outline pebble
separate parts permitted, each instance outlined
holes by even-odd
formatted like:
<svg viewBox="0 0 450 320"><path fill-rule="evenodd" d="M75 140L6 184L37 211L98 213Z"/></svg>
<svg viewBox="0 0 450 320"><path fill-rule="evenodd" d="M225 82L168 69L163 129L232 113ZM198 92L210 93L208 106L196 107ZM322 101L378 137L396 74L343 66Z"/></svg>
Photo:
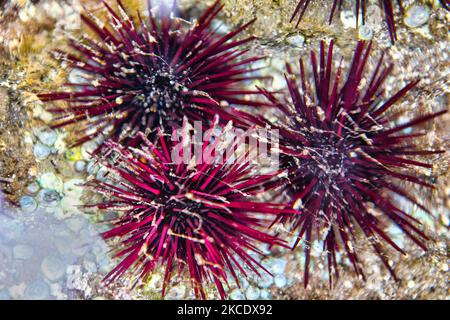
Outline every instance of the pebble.
<svg viewBox="0 0 450 320"><path fill-rule="evenodd" d="M272 295L269 291L265 290L262 290L260 294L260 299L265 300L270 300L272 299Z"/></svg>
<svg viewBox="0 0 450 320"><path fill-rule="evenodd" d="M243 279L239 279L240 287L243 289L247 289L249 286L250 285L247 279L245 278L241 278Z"/></svg>
<svg viewBox="0 0 450 320"><path fill-rule="evenodd" d="M246 291L246 298L250 300L254 300L259 299L261 290L258 288L250 286Z"/></svg>
<svg viewBox="0 0 450 320"><path fill-rule="evenodd" d="M53 146L57 139L57 134L54 130L46 129L48 130L43 130L38 133L37 136L40 141L45 145L51 147L49 146Z"/></svg>
<svg viewBox="0 0 450 320"><path fill-rule="evenodd" d="M285 270L287 263L288 262L284 259L276 258L271 258L273 259L268 259L266 263L265 264L268 270L272 272L270 273L277 274L283 274Z"/></svg>
<svg viewBox="0 0 450 320"><path fill-rule="evenodd" d="M285 40L292 46L301 48L302 47L303 47L305 39L304 36L300 35L297 35L289 37Z"/></svg>
<svg viewBox="0 0 450 320"><path fill-rule="evenodd" d="M430 10L428 6L420 5L412 5L407 11L405 15L404 21L407 26L411 28L416 28L422 26L428 22L430 17Z"/></svg>
<svg viewBox="0 0 450 320"><path fill-rule="evenodd" d="M60 258L52 256L49 256L44 259L41 264L41 269L43 273L49 280L54 281L58 280L64 275L65 271L65 266L63 262Z"/></svg>
<svg viewBox="0 0 450 320"><path fill-rule="evenodd" d="M34 212L37 208L37 203L35 199L33 197L29 196L24 196L20 198L19 203L19 204L21 208L25 213L29 213Z"/></svg>
<svg viewBox="0 0 450 320"><path fill-rule="evenodd" d="M34 145L34 147L33 152L37 160L44 160L50 155L51 151L51 149L47 146L43 144L39 143L38 143Z"/></svg>
<svg viewBox="0 0 450 320"><path fill-rule="evenodd" d="M373 37L373 32L372 28L371 28L366 25L361 25L359 29L359 33L358 34L360 39L362 40L366 40L368 41L372 39Z"/></svg>
<svg viewBox="0 0 450 320"><path fill-rule="evenodd" d="M38 178L39 185L43 188L55 190L59 192L63 192L63 184L64 186L62 179L52 172L48 172L43 174Z"/></svg>
<svg viewBox="0 0 450 320"><path fill-rule="evenodd" d="M14 285L8 288L8 292L11 297L11 298L16 300L18 299L22 299L26 288L26 284L23 282L19 283L21 284Z"/></svg>
<svg viewBox="0 0 450 320"><path fill-rule="evenodd" d="M276 287L280 288L284 288L286 286L287 282L287 280L285 276L280 274L274 277L274 282Z"/></svg>
<svg viewBox="0 0 450 320"><path fill-rule="evenodd" d="M34 253L34 248L28 245L20 244L15 246L14 245L13 252L14 258L17 259L26 260L32 257Z"/></svg>
<svg viewBox="0 0 450 320"><path fill-rule="evenodd" d="M356 17L353 11L349 10L343 10L345 11L341 11L340 16L341 21L345 29L350 28L355 28L356 26Z"/></svg>
<svg viewBox="0 0 450 320"><path fill-rule="evenodd" d="M40 189L40 187L38 183L34 182L30 184L26 187L27 192L32 195L36 194Z"/></svg>
<svg viewBox="0 0 450 320"><path fill-rule="evenodd" d="M54 190L46 189L42 189L38 194L38 199L40 204L45 207L53 207L57 206L61 199L59 193Z"/></svg>

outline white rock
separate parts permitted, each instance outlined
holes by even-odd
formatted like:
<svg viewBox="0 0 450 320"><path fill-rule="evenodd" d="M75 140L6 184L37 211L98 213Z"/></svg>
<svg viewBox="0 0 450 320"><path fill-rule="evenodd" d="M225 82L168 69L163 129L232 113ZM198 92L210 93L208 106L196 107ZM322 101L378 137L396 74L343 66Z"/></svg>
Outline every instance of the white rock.
<svg viewBox="0 0 450 320"><path fill-rule="evenodd" d="M412 5L408 10L405 15L404 21L407 26L411 28L416 28L421 26L425 24L429 21L430 15L430 10L428 6L420 5Z"/></svg>
<svg viewBox="0 0 450 320"><path fill-rule="evenodd" d="M57 139L57 134L54 130L48 129L43 129L45 130L41 130L37 135L38 138L41 142L42 143L47 146L53 146Z"/></svg>
<svg viewBox="0 0 450 320"><path fill-rule="evenodd" d="M345 11L341 11L340 16L341 21L345 29L352 28L356 28L356 17L353 11L349 10L343 10Z"/></svg>
<svg viewBox="0 0 450 320"><path fill-rule="evenodd" d="M51 149L47 146L43 144L39 143L37 143L34 145L33 152L37 160L44 160L50 155L51 151Z"/></svg>
<svg viewBox="0 0 450 320"><path fill-rule="evenodd" d="M56 174L52 172L48 172L43 174L38 178L39 185L43 188L45 188L58 191L58 192L62 192L63 190L63 182Z"/></svg>
<svg viewBox="0 0 450 320"><path fill-rule="evenodd" d="M274 282L276 287L280 288L284 288L287 284L287 280L285 276L279 274L274 277Z"/></svg>
<svg viewBox="0 0 450 320"><path fill-rule="evenodd" d="M87 165L85 161L81 160L79 160L75 162L74 166L76 171L79 172L84 172L86 168Z"/></svg>
<svg viewBox="0 0 450 320"><path fill-rule="evenodd" d="M250 286L246 291L246 298L250 300L254 300L259 299L261 290L258 288Z"/></svg>
<svg viewBox="0 0 450 320"><path fill-rule="evenodd" d="M65 266L63 262L60 258L52 256L49 256L44 259L41 264L41 269L43 273L49 280L54 281L59 280L65 273Z"/></svg>
<svg viewBox="0 0 450 320"><path fill-rule="evenodd" d="M290 37L289 37L285 40L291 45L297 47L303 47L305 39L304 36L300 35L295 35Z"/></svg>
<svg viewBox="0 0 450 320"><path fill-rule="evenodd" d="M28 196L24 196L20 198L19 203L22 210L27 213L30 213L35 211L37 207L37 203L35 199L32 197Z"/></svg>

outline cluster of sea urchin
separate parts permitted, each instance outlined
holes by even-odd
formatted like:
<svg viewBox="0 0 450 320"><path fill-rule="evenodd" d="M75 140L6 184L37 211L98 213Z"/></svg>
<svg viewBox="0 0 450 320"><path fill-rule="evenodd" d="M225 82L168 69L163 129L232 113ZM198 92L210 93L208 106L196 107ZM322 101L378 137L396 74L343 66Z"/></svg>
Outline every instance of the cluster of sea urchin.
<svg viewBox="0 0 450 320"><path fill-rule="evenodd" d="M395 181L407 181L426 187L433 187L428 183L404 170L414 167L432 168L431 164L412 160L411 156L431 155L443 152L439 150L421 150L414 144L414 139L427 133L410 133L404 131L443 114L447 111L420 116L408 122L395 126L387 111L409 92L418 82L414 80L387 100L381 98L383 83L392 70L392 65L383 69L383 54L379 60L371 77L364 77L365 68L370 55L371 43L359 42L354 53L353 60L344 81L340 81L342 72L341 67L333 71L333 41L329 46L327 53L322 41L319 58L311 52L312 77L307 79L302 59L300 59L300 78L298 82L291 66L287 65L286 80L292 103L281 101L272 93L262 90L267 98L282 112L283 118L271 126L278 129L280 134L280 166L288 171L288 181L280 191L288 195L290 207L301 212L296 215L279 215L275 222L291 222L298 235L294 249L301 239L305 239L305 287L308 281L311 246L314 240L323 240L323 249L327 254L331 286L333 274L338 276L336 253L343 250L351 262L356 273L365 278L356 251L356 231L362 231L394 278L395 274L384 253L383 241L402 253L404 252L383 229L379 212L395 224L412 240L422 248L426 249L424 242L428 237L418 228L420 222L395 204L389 193L397 194L429 213L425 207L416 201L412 195ZM250 122L265 126L265 121L257 117L241 114L241 118L247 118Z"/></svg>
<svg viewBox="0 0 450 320"><path fill-rule="evenodd" d="M228 149L238 147L238 141L222 142L220 138L202 145L205 159L193 159L189 156L187 161L174 161L171 150L177 145L189 146L178 150L179 159L183 159L186 153L194 152L189 136L183 128L180 142L175 142L170 136L159 131L157 142L153 143L142 133L138 133L139 148L126 147L111 141L106 141L103 156L98 155L96 159L109 169L108 182L93 180L86 184L107 199L103 202L89 206L102 210L110 210L123 213L113 222L114 228L104 233L103 238L120 238L123 246L116 255L124 258L106 277L107 282L115 280L131 270L137 279L146 279L160 264L164 270L163 295L175 269L180 274L187 268L196 297L205 299L206 295L203 286L209 282L214 283L221 297L226 296L223 284L227 284L227 272L239 283L236 268L241 274L246 275L245 267L259 275L258 268L265 268L246 251L261 253L255 244L283 245L283 241L258 229L268 222L267 218L281 212L288 212L279 204L251 201L256 195L269 189L278 174L253 175L254 166L246 156L247 152L231 153L238 157L231 166L227 158L217 161L219 154L207 150L218 150L219 144Z"/></svg>
<svg viewBox="0 0 450 320"><path fill-rule="evenodd" d="M386 23L392 43L397 40L396 28L396 24L394 16L394 6L393 4L394 0L380 0L380 5L383 9ZM311 2L311 0L299 0L299 1L291 17L290 22L297 18L296 26L298 26L302 19L307 9ZM359 17L360 11L362 15L362 20L363 25L366 14L366 9L368 0L354 0L355 5L356 21L356 25L358 25ZM329 17L329 23L331 24L332 20L337 9L341 9L344 0L329 0L333 2L332 3L331 11ZM440 2L445 9L450 10L449 0L441 0ZM403 8L401 0L397 0L396 2L399 9L403 15Z"/></svg>
<svg viewBox="0 0 450 320"><path fill-rule="evenodd" d="M81 55L64 54L72 67L83 70L86 82L69 84L80 88L76 91L41 94L43 100L67 100L69 108L51 110L62 116L56 120L55 127L85 122L79 144L101 135L110 136L94 156L110 171L106 180L93 179L86 184L107 199L87 207L121 213L119 218L110 222L115 226L102 235L106 238L120 238L122 246L116 256L124 258L105 278L110 281L120 278L128 271L135 275L136 283L144 280L160 265L164 265L163 293L176 268L179 275L187 268L196 297L206 298L204 283L214 283L221 297L225 297L228 272L238 282L237 270L245 275L246 266L256 273L263 266L246 251L259 252L256 244L285 245L280 239L260 230L268 215L276 222L292 222L299 233L295 248L303 237L306 241L305 286L308 282L311 242L318 238L324 239L331 282L333 272L338 275L336 252L345 251L357 273L363 275L355 249L355 234L358 228L365 234L388 269L395 274L384 256L382 240L403 252L382 228L380 218L373 210L381 212L422 248L427 237L418 227L419 221L400 209L384 191L396 194L427 210L393 180L398 179L429 187L428 183L402 170L418 166L430 168L429 164L413 160L411 156L436 154L441 151L418 149L412 140L421 133L407 133L402 131L427 121L443 112L419 117L394 127L387 111L417 83L411 83L387 100L380 99L383 83L393 67L384 68L381 57L371 78L364 78L364 72L371 50L359 41L345 81L341 81L341 67L333 71L333 41L326 52L322 42L319 58L311 54L312 78L307 80L303 64L300 59L300 86L296 81L292 68L288 65L287 84L292 101L292 106L267 90L249 91L240 86L247 80L254 79L248 64L261 58L242 58L245 52L237 48L252 39L233 40L248 24L225 35L219 35L210 26L222 7L217 0L193 25L161 12L160 20L155 19L149 7L149 22L145 23L139 14L133 19L118 0L119 14L104 2L109 15L109 26L103 25L93 15L81 17L101 41L86 38L83 43L72 41L71 46ZM185 120L205 120L217 127L218 121L212 121L212 115L221 115L222 119L234 119L236 123L271 127L280 130L281 169L288 174L283 179L278 172L267 175L255 175L253 163L239 159L220 162L174 162L171 153L176 146L167 136L179 127L186 129ZM222 108L228 105L264 105L260 102L239 97L251 93L266 95L270 103L284 114L279 123L271 124L263 118L232 109L228 112ZM252 200L258 193L276 189L288 195L291 201L286 205ZM206 137L202 149L216 147L219 140ZM309 1L301 1L294 15L302 8L301 18Z"/></svg>
<svg viewBox="0 0 450 320"><path fill-rule="evenodd" d="M167 7L160 5L159 19L155 19L150 0L148 12L149 20L146 24L139 13L137 17L131 16L126 10L122 3L118 0L118 12L114 11L108 3L102 1L109 15L108 23L104 23L92 14L81 14L82 21L89 27L98 38L97 40L86 36L82 42L71 40L70 45L78 54L59 52L69 63L70 67L81 71L83 79L78 83L67 83L71 87L77 87L77 91L44 93L38 96L44 101L64 100L69 103L69 107L48 109L57 116L53 128L74 124L83 127L77 132L75 146L100 136L110 137L116 141L128 140L138 132L154 132L158 127L169 129L173 126L180 126L184 117L194 120L210 119L212 114L221 113L222 109L230 104L239 105L251 105L259 103L245 99L243 95L256 93L243 88L242 83L254 79L250 65L261 57L242 58L246 51L238 48L242 45L251 41L253 37L236 40L237 36L253 22L251 21L224 35L219 34L211 25L213 20L223 7L218 0L197 20L191 23L173 16L174 12L168 13Z"/></svg>

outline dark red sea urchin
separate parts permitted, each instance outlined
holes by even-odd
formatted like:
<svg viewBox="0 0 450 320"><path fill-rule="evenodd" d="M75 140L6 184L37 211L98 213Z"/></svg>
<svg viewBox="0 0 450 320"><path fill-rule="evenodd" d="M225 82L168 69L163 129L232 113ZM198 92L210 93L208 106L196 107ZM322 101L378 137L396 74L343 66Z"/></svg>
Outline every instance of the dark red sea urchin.
<svg viewBox="0 0 450 320"><path fill-rule="evenodd" d="M205 156L202 162L196 160L178 164L171 159L171 153L175 145L171 139L160 132L155 145L141 133L137 135L142 140L138 148L124 147L110 140L105 142L105 156L96 155L97 159L108 168L107 181L92 180L86 185L105 197L105 201L88 207L122 213L119 218L113 221L113 228L103 234L104 238L120 239L122 247L118 250L117 257L125 257L104 279L108 283L127 274L137 280L143 280L160 266L164 271L163 293L176 269L179 275L187 268L195 294L200 298L205 298L204 284L214 282L221 297L225 298L224 284L228 285L227 273L238 283L237 271L246 276L245 267L258 274L258 268L266 269L246 251L261 253L256 244L285 245L283 241L260 230L263 225L268 225L276 213L284 212L281 205L251 200L254 196L269 189L275 175L252 175L253 166L249 161L239 157L235 163L213 163L210 156ZM217 141L203 144L203 151L217 147Z"/></svg>
<svg viewBox="0 0 450 320"><path fill-rule="evenodd" d="M409 192L394 181L408 181L421 186L433 187L407 170L416 167L432 168L432 165L411 159L412 156L434 155L442 151L422 150L414 143L414 139L426 133L404 131L445 113L445 111L420 116L405 123L394 125L392 117L386 112L417 84L414 80L387 100L381 97L384 82L393 67L382 68L382 55L371 77L364 78L364 71L369 55L371 46L359 41L350 68L342 84L341 66L333 73L333 42L331 42L327 54L322 41L319 58L313 51L311 55L312 77L307 79L301 58L299 82L288 64L286 79L293 104L278 100L274 94L264 91L266 96L285 116L272 126L280 132L280 166L288 171L288 181L281 191L289 195L291 208L301 211L300 215L292 216L283 215L275 221L293 223L293 228L299 232L295 248L301 239L305 239L305 286L308 282L311 245L314 240L324 240L323 249L327 254L331 286L333 272L338 277L336 253L342 250L350 260L356 273L364 277L356 251L355 230L361 230L395 279L395 274L385 255L383 241L403 253L401 249L383 229L380 214L394 223L421 248L426 249L424 242L428 238L417 226L421 223L396 205L388 193L402 197L429 213ZM261 119L249 117L253 123L265 124Z"/></svg>
<svg viewBox="0 0 450 320"><path fill-rule="evenodd" d="M139 131L145 132L154 131L158 127L170 127L181 124L184 115L192 120L205 118L212 119L211 114L219 113L222 108L230 104L251 105L256 104L243 96L254 92L243 89L242 83L253 78L250 64L261 57L241 58L248 50L240 50L238 46L250 42L253 37L238 40L234 39L253 22L252 21L224 35L219 34L211 24L223 7L218 0L197 20L191 23L176 17L161 5L158 17L154 16L150 1L148 23L144 22L140 14L135 18L129 14L119 0L117 13L104 1L110 19L104 23L90 13L80 15L81 19L97 36L96 40L85 36L82 42L71 40L70 45L78 55L61 52L72 68L80 70L87 80L82 83L67 83L71 87L78 87L76 91L47 93L38 95L44 101L65 100L70 105L66 108L54 108L50 110L57 115L53 127L60 127L72 124L83 125L78 134L77 145L101 135L106 135L118 142L133 136Z"/></svg>

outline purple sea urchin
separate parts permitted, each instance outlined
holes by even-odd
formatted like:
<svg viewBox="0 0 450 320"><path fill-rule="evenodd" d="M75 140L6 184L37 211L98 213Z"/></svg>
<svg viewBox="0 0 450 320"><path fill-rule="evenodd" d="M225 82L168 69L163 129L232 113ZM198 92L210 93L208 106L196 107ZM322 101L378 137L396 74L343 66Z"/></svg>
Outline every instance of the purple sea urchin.
<svg viewBox="0 0 450 320"><path fill-rule="evenodd" d="M86 36L82 42L71 41L70 46L78 55L70 53L62 53L72 67L84 73L87 82L79 83L68 83L67 86L80 88L76 91L47 93L38 95L44 101L64 100L69 104L67 108L54 108L49 110L58 116L53 127L60 127L72 124L85 124L78 132L77 145L101 135L106 135L118 142L133 136L139 131L154 131L157 127L170 128L174 125L180 126L184 115L193 120L205 118L211 119L210 113L219 113L223 107L232 104L251 105L259 103L246 100L243 96L254 92L243 89L242 84L246 81L254 78L250 64L261 57L242 58L247 51L238 49L240 45L247 43L254 37L236 40L237 36L253 22L251 21L224 35L220 35L211 25L214 19L223 7L219 0L209 7L199 19L191 23L166 13L162 4L158 19L154 17L150 0L148 24L144 22L140 14L135 18L127 12L120 0L118 0L118 13L103 1L110 18L105 24L90 13L80 15L81 19L97 36L97 41Z"/></svg>
<svg viewBox="0 0 450 320"><path fill-rule="evenodd" d="M412 241L425 250L427 237L418 227L421 223L395 204L389 194L395 194L416 205L422 210L430 212L405 189L395 182L406 181L426 187L433 186L406 170L416 167L432 168L431 164L418 161L410 157L431 155L443 152L434 150L422 150L414 143L414 139L427 133L404 131L441 115L446 111L419 116L405 123L395 125L387 112L416 85L418 81L411 82L388 99L381 99L383 84L392 69L392 65L383 69L383 54L379 60L371 77L363 77L371 46L361 42L357 44L352 63L343 82L341 66L333 72L333 41L329 46L327 53L322 41L319 56L311 52L312 77L307 79L302 59L300 59L300 77L298 82L289 64L286 81L293 104L281 101L273 94L263 90L266 96L285 116L272 126L280 131L280 166L288 171L288 180L282 191L290 196L290 207L302 213L296 216L282 215L275 221L292 223L293 229L298 230L298 238L294 244L295 248L301 239L305 240L305 262L304 281L308 284L311 244L315 239L323 239L323 250L327 252L330 281L332 286L332 275L338 276L336 252L344 251L358 274L364 276L356 250L355 231L360 230L365 235L386 267L395 278L395 274L385 255L383 241L402 253L401 249L382 228L380 213L399 227ZM250 122L265 126L265 121L259 118L242 114L242 118L246 117Z"/></svg>
<svg viewBox="0 0 450 320"><path fill-rule="evenodd" d="M128 270L134 278L144 280L160 265L164 270L163 295L175 269L180 274L187 268L196 297L205 298L204 284L213 282L221 297L226 297L224 284L228 285L227 273L238 283L237 271L246 276L245 267L259 275L258 267L265 270L263 266L246 252L261 253L255 244L284 245L283 241L258 229L279 213L293 211L283 209L282 205L251 200L258 194L271 188L277 173L265 175L251 174L254 167L242 154L232 164L225 157L223 162L212 161L219 139L213 141L206 137L202 150L208 154L201 162L194 159L179 163L173 160L171 154L178 144L160 132L154 144L141 133L137 135L141 141L138 148L124 147L110 140L105 142L104 156L96 155L97 160L108 168L107 181L94 180L87 183L88 187L105 197L105 201L88 207L122 213L120 217L112 222L114 227L103 234L104 239L120 239L122 248L118 250L117 257L125 257L105 278L108 283L123 276ZM181 144L185 147L188 136L183 134ZM226 147L239 146L237 139ZM181 148L179 155L183 159L185 150Z"/></svg>

